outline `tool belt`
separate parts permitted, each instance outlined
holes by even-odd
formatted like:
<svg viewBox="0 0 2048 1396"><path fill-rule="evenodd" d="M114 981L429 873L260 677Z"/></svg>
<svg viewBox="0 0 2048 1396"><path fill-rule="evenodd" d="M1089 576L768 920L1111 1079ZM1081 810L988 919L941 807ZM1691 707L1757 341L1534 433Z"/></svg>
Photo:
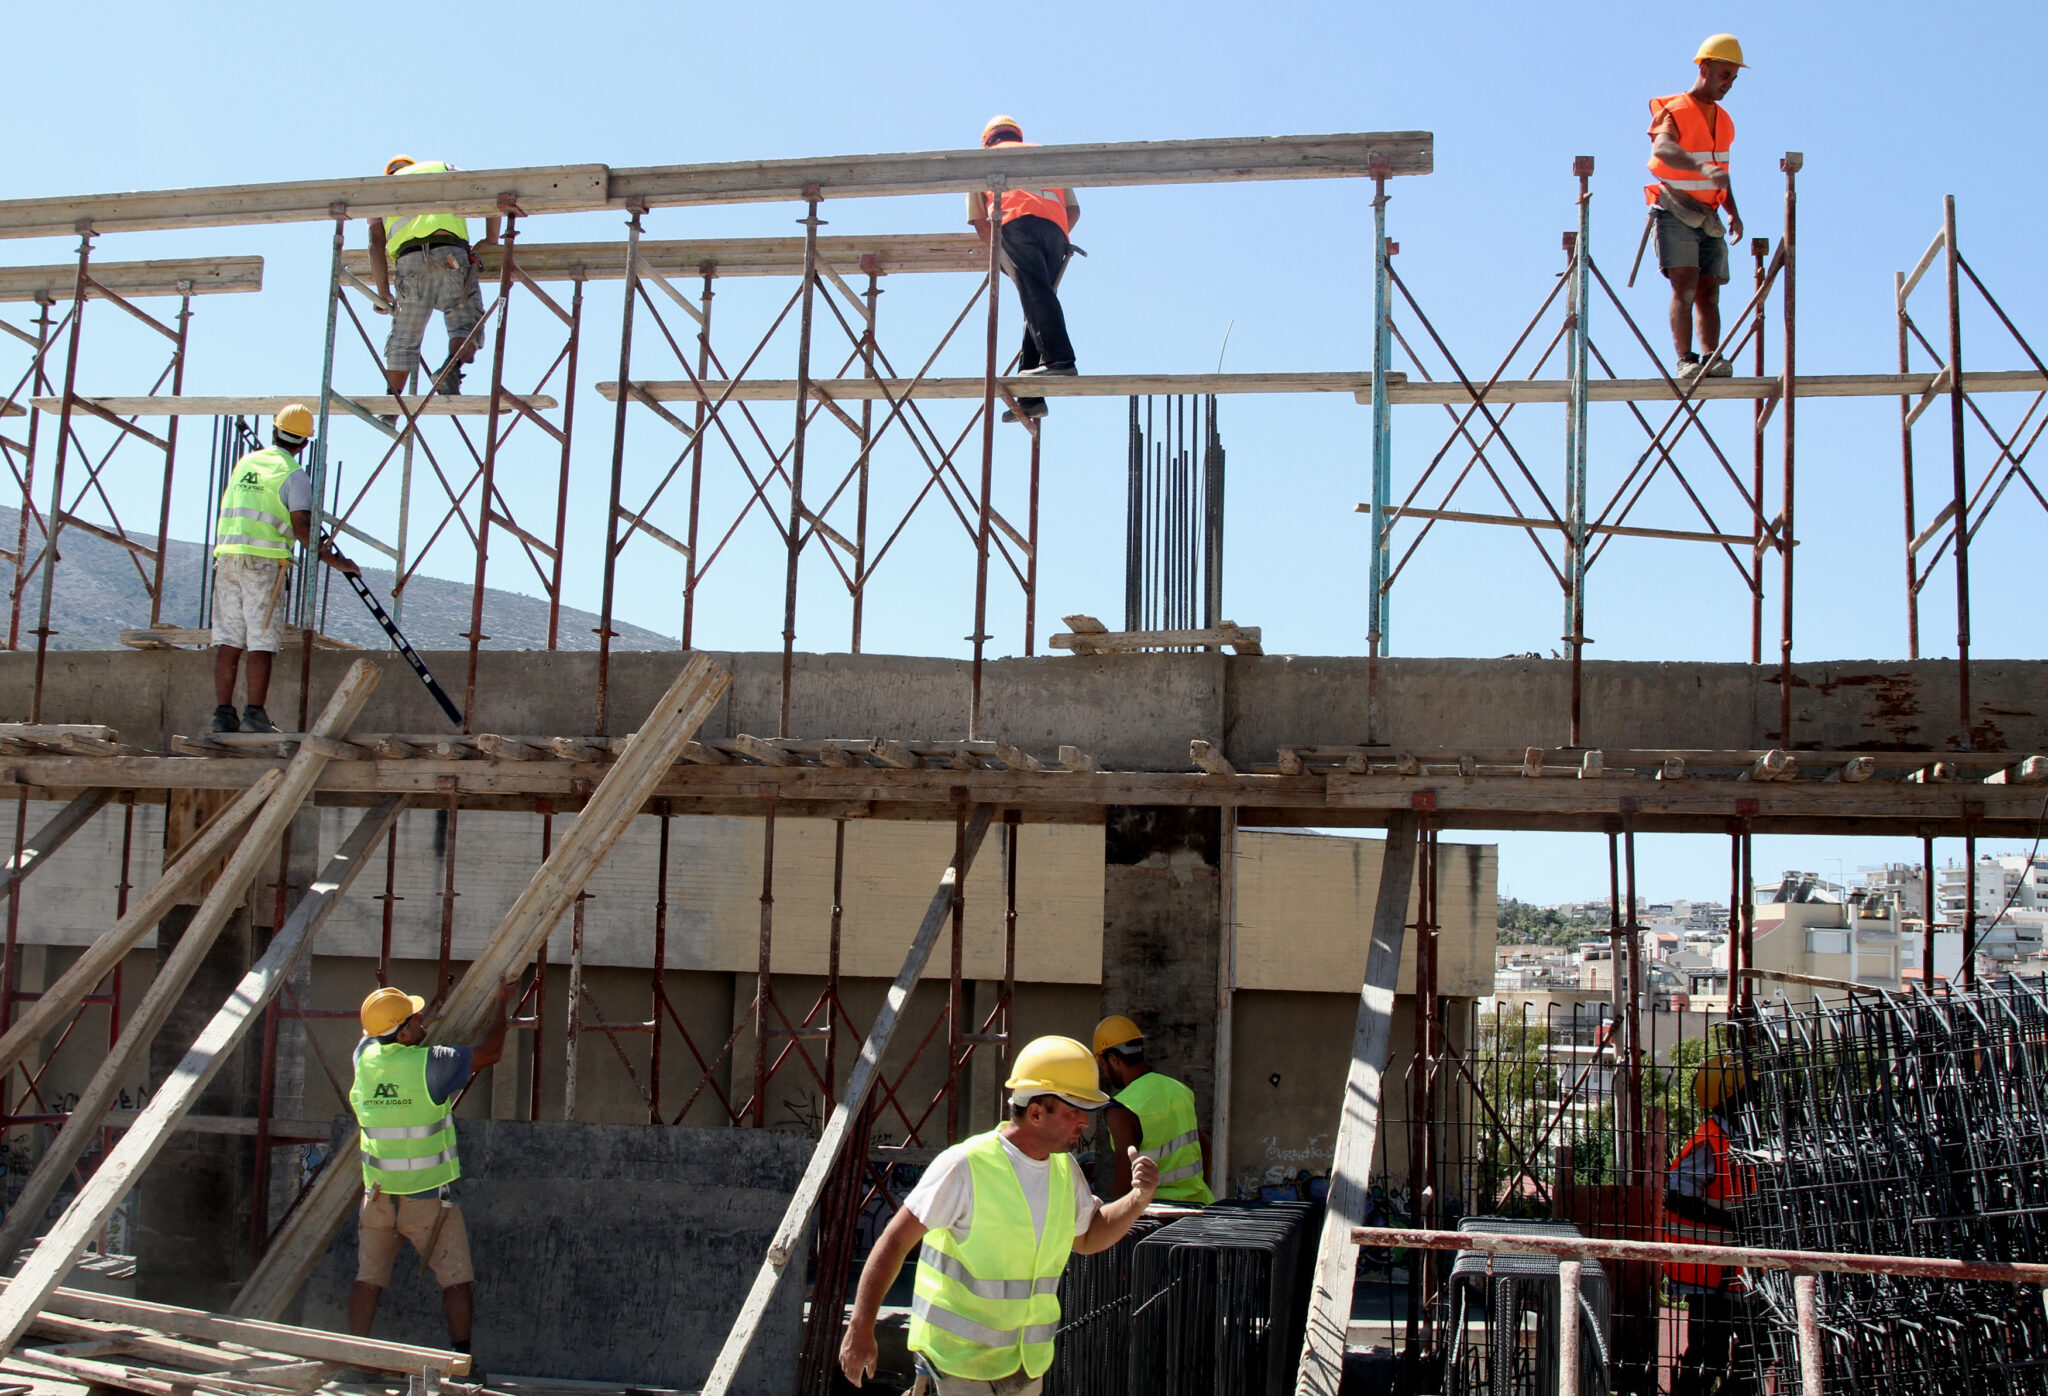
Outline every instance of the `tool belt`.
<svg viewBox="0 0 2048 1396"><path fill-rule="evenodd" d="M448 246L461 247L467 249L469 245L466 240L446 231L435 231L424 238L403 243L393 258L416 252L421 252L434 248Z"/></svg>

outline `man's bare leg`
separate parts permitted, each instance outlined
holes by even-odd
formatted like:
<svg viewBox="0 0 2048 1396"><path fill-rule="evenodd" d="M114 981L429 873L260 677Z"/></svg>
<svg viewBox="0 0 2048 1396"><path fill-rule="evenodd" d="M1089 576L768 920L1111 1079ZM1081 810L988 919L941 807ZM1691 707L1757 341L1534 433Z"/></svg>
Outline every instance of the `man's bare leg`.
<svg viewBox="0 0 2048 1396"><path fill-rule="evenodd" d="M348 1318L350 1332L357 1337L367 1337L371 1335L375 1314L381 1294L381 1287L358 1279L352 1286L349 1297Z"/></svg>
<svg viewBox="0 0 2048 1396"><path fill-rule="evenodd" d="M1693 267L1674 267L1664 271L1674 291L1669 312L1669 323L1678 357L1682 359L1692 354L1693 333L1696 299L1702 292L1698 268ZM1718 343L1718 305L1714 313L1715 338L1713 342Z"/></svg>
<svg viewBox="0 0 2048 1396"><path fill-rule="evenodd" d="M473 1313L473 1301L472 1284L465 1282L444 1287L442 1291L443 1305L451 1342L462 1351L470 1341Z"/></svg>
<svg viewBox="0 0 2048 1396"><path fill-rule="evenodd" d="M243 654L241 649L224 645L216 646L215 675L217 706L232 707L238 667ZM252 655L251 674L253 684L255 664ZM267 681L268 671L266 665L265 676Z"/></svg>
<svg viewBox="0 0 2048 1396"><path fill-rule="evenodd" d="M265 708L275 655L271 652L252 650L247 654L247 690L249 706ZM223 705L230 703L232 692L232 676L226 690L230 697L219 699ZM217 661L216 677L217 695L220 691L219 665Z"/></svg>
<svg viewBox="0 0 2048 1396"><path fill-rule="evenodd" d="M1710 360L1721 343L1721 317L1719 305L1720 282L1712 278L1699 278L1695 271L1696 285L1694 303L1700 347L1700 355L1703 360Z"/></svg>

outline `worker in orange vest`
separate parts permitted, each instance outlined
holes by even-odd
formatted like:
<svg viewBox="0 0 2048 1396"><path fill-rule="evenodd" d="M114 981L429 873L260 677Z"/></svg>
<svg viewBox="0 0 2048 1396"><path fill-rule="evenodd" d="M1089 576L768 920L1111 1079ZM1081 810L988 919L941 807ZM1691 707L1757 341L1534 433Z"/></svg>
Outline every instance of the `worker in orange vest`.
<svg viewBox="0 0 2048 1396"><path fill-rule="evenodd" d="M1016 285L1026 325L1018 370L1020 376L1072 376L1076 374L1075 355L1057 293L1058 280L1070 254L1069 236L1081 213L1073 191L1065 188L1009 188L1002 194L1000 216L1002 264ZM985 191L967 194L967 220L986 242L996 213L994 193ZM986 124L980 141L985 150L1006 144L1024 144L1019 123L1008 115L997 115ZM1031 397L1017 400L1025 416L1042 419L1048 410L1043 398ZM1018 421L1017 412L1005 411L1002 421Z"/></svg>
<svg viewBox="0 0 2048 1396"><path fill-rule="evenodd" d="M1731 34L1716 34L1702 43L1696 56L1698 78L1688 92L1650 99L1652 153L1647 165L1655 180L1644 187L1657 242L1659 266L1672 285L1670 324L1677 353L1677 377L1687 383L1701 374L1718 377L1732 375L1732 364L1718 353L1721 341L1719 288L1729 280L1728 242L1739 241L1744 227L1730 185L1729 156L1734 137L1733 120L1720 105L1745 65L1739 41ZM1697 320L1700 353L1693 352L1693 321Z"/></svg>
<svg viewBox="0 0 2048 1396"><path fill-rule="evenodd" d="M1737 1059L1723 1052L1707 1058L1693 1079L1694 1096L1705 1116L1669 1170L1664 1201L1663 1239L1677 1244L1726 1246L1740 1244L1739 1209L1747 1189L1731 1155L1727 1124L1749 1083ZM1688 1306L1687 1342L1672 1381L1671 1396L1706 1396L1717 1388L1721 1396L1747 1396L1753 1389L1746 1374L1735 1370L1742 1274L1737 1267L1668 1263L1663 1267L1672 1290L1685 1298Z"/></svg>

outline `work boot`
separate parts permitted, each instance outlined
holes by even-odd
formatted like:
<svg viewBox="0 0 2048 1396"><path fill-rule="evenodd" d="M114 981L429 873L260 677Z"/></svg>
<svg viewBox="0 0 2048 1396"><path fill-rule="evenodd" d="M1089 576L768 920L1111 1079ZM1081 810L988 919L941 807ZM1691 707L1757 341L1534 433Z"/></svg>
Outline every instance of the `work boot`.
<svg viewBox="0 0 2048 1396"><path fill-rule="evenodd" d="M1696 356L1688 355L1678 359L1675 365L1674 376L1681 384L1690 383L1701 375L1704 370L1704 365Z"/></svg>
<svg viewBox="0 0 2048 1396"><path fill-rule="evenodd" d="M244 733L277 733L281 730L269 717L263 706L251 704L244 708L239 730Z"/></svg>
<svg viewBox="0 0 2048 1396"><path fill-rule="evenodd" d="M1047 415L1049 409L1044 399L1020 399L1019 404L1022 409L1024 418L1041 419ZM1014 423L1020 420L1017 410L1005 410L1001 415L1000 421L1007 423Z"/></svg>
<svg viewBox="0 0 2048 1396"><path fill-rule="evenodd" d="M436 375L436 388L442 396L453 396L462 393L464 365L457 363L448 363Z"/></svg>
<svg viewBox="0 0 2048 1396"><path fill-rule="evenodd" d="M216 706L209 731L215 734L238 732L241 728L237 712L232 704Z"/></svg>
<svg viewBox="0 0 2048 1396"><path fill-rule="evenodd" d="M1074 361L1070 360L1062 363L1040 365L1036 367L1022 370L1018 376L1078 376L1078 372Z"/></svg>

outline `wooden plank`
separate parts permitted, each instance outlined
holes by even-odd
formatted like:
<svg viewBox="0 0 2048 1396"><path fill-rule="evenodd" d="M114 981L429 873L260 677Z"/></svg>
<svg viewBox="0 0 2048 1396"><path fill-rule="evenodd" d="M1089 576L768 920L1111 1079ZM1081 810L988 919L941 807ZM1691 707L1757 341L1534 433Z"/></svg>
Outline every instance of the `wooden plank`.
<svg viewBox="0 0 2048 1396"><path fill-rule="evenodd" d="M1305 1337L1296 1379L1296 1396L1337 1396L1341 1380L1358 1254L1351 1228L1363 1224L1368 1184L1381 1117L1383 1078L1388 1058L1395 993L1416 860L1418 816L1401 811L1390 818L1378 887L1367 967L1358 1010L1350 1068L1341 1109L1324 1222L1318 1248Z"/></svg>
<svg viewBox="0 0 2048 1396"><path fill-rule="evenodd" d="M318 391L292 396L115 396L86 398L91 403L117 416L212 416L252 414L271 417L291 403L318 406ZM352 399L367 411L378 414L416 413L425 417L490 415L491 401L489 394L438 395L428 398L371 394ZM557 399L544 395L520 396L508 393L504 400L521 403L536 410L551 410L561 405ZM56 414L62 410L62 397L33 397L30 404L45 413Z"/></svg>
<svg viewBox="0 0 2048 1396"><path fill-rule="evenodd" d="M1050 647L1070 649L1078 653L1101 653L1132 652L1147 649L1210 646L1214 647L1231 646L1241 654L1261 654L1262 630L1258 627L1247 627L1226 623L1220 626L1200 629L1116 632L1077 630L1072 633L1055 633L1049 640Z"/></svg>
<svg viewBox="0 0 2048 1396"><path fill-rule="evenodd" d="M732 238L638 241L638 255L645 269L669 278L801 275L804 266L805 240L800 237L779 238ZM817 243L820 259L839 266L884 275L902 273L986 273L987 246L974 233L819 237ZM625 278L625 245L618 242L578 243L533 242L520 238L516 265L536 281L565 280L607 281ZM502 250L495 245L479 248L485 281L499 277L502 269ZM367 248L345 251L344 267L365 280L372 275Z"/></svg>
<svg viewBox="0 0 2048 1396"><path fill-rule="evenodd" d="M60 1287L47 1298L45 1311L68 1317L149 1329L184 1338L241 1345L264 1352L379 1371L423 1373L430 1368L445 1374L461 1375L469 1370L468 1356L448 1350L383 1341Z"/></svg>
<svg viewBox="0 0 2048 1396"><path fill-rule="evenodd" d="M1911 395L1935 390L1937 372L1876 374L1799 375L1793 389L1794 398L1825 398ZM1773 399L1781 393L1782 380L1774 377L1704 378L1687 394L1692 401ZM1645 401L1676 404L1678 397L1662 378L1592 380L1587 387L1589 402ZM1522 403L1562 403L1569 399L1568 380L1518 380L1498 383L1484 393L1484 402L1490 407ZM1392 405L1470 405L1473 397L1459 382L1390 381L1388 399ZM1963 385L1968 393L2048 391L2048 378L2032 370L1965 372ZM1370 405L1369 387L1358 394L1360 404Z"/></svg>
<svg viewBox="0 0 2048 1396"><path fill-rule="evenodd" d="M204 830L133 904L128 913L93 941L52 985L19 1007L17 1019L0 1038L0 1075L14 1068L48 1032L55 1030L144 937L153 931L172 906L232 848L244 829L284 779L281 772L269 770L210 821Z"/></svg>
<svg viewBox="0 0 2048 1396"><path fill-rule="evenodd" d="M903 964L873 1022L839 1100L770 1243L767 1255L702 1388L702 1396L725 1396L791 1260L799 1253L820 1195L866 1101L907 1002L925 968L942 928L949 923L957 890L963 884L993 817L993 806L977 804L967 821L960 860L945 869L910 946Z"/></svg>
<svg viewBox="0 0 2048 1396"><path fill-rule="evenodd" d="M257 292L262 288L263 259L257 255L240 257L172 259L126 262L90 262L88 271L95 282L128 299L159 296ZM70 301L75 294L77 266L73 263L50 266L0 268L0 302Z"/></svg>
<svg viewBox="0 0 2048 1396"><path fill-rule="evenodd" d="M329 758L303 748L292 759L274 794L263 806L175 946L159 958L158 968L115 1044L110 1047L57 1137L49 1144L0 1227L0 1265L10 1261L28 1242L79 1158L98 1133L103 1113L111 1107L208 952L316 783ZM315 734L333 736L345 732L379 683L381 671L367 660L354 661L314 723Z"/></svg>
<svg viewBox="0 0 2048 1396"><path fill-rule="evenodd" d="M121 630L117 636L123 646L139 649L190 648L209 648L212 644L212 630L208 627L180 627L159 625L146 628ZM313 631L312 640L315 648L323 650L360 650L364 647ZM287 648L304 643L308 632L302 627L288 625L280 627L281 638Z"/></svg>
<svg viewBox="0 0 2048 1396"><path fill-rule="evenodd" d="M396 820L406 797L388 796L364 814L252 966L145 1107L135 1124L115 1143L0 1296L0 1351L13 1345L165 1144L288 978L309 961L318 930Z"/></svg>
<svg viewBox="0 0 2048 1396"><path fill-rule="evenodd" d="M828 198L945 194L987 188L994 179L1014 187L1094 187L1364 177L1380 166L1393 176L1427 174L1433 167L1433 138L1425 131L1028 146L616 169L590 165L419 174L399 179L374 176L173 190L0 201L0 238L69 236L86 220L98 232L331 220L331 206L343 203L350 218L409 216L440 211L482 217L500 212L504 198L530 213L793 200L814 185Z"/></svg>
<svg viewBox="0 0 2048 1396"><path fill-rule="evenodd" d="M429 1033L430 1043L467 1042L483 1029L501 982L522 973L664 777L674 769L683 749L732 684L730 673L699 652L690 654L673 684L619 752L582 810L470 964ZM302 1284L360 1192L357 1137L349 1134L243 1287L233 1308L237 1314L275 1318ZM500 769L527 770L527 764L513 763Z"/></svg>
<svg viewBox="0 0 2048 1396"><path fill-rule="evenodd" d="M26 841L19 856L8 859L4 869L0 871L0 902L12 896L18 884L45 864L51 855L89 822L111 799L114 791L103 788L83 792L69 802Z"/></svg>

